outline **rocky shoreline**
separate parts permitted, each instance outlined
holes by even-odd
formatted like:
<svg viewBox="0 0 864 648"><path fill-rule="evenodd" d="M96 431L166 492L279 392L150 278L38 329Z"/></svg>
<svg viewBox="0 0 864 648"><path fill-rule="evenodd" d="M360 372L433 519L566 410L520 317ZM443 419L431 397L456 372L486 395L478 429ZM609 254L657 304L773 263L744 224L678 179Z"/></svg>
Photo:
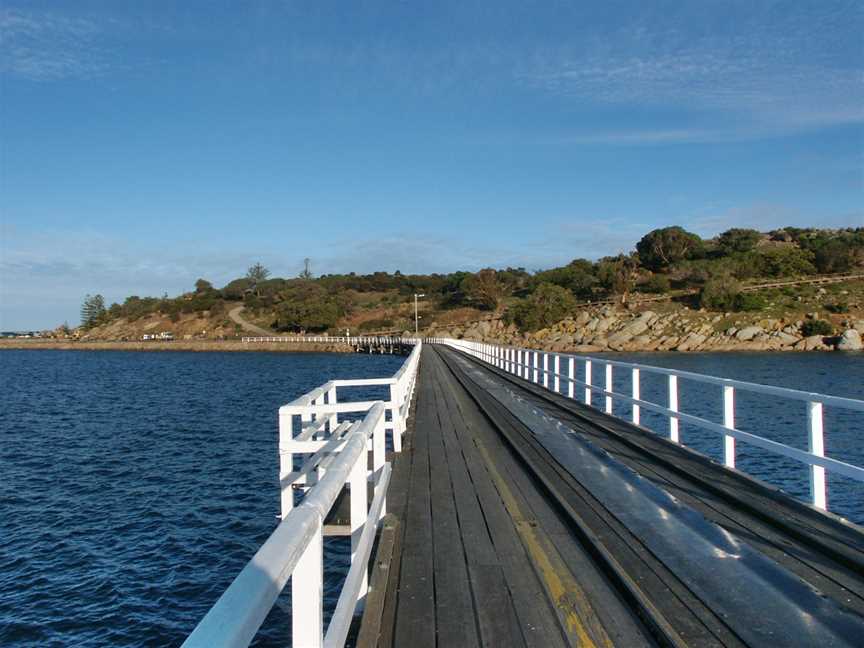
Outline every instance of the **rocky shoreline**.
<svg viewBox="0 0 864 648"><path fill-rule="evenodd" d="M728 313L719 314L683 309L660 312L649 310L640 312L607 306L583 310L577 315L535 332L522 333L512 324L508 325L500 318L434 331L431 335L459 338L559 352L635 352L668 351L691 352L762 351L861 351L864 332L864 319L847 319L838 323L839 334L835 336L812 335L806 337L802 332L805 320L818 318L817 312L800 319L771 318L751 319L742 314Z"/></svg>
<svg viewBox="0 0 864 648"><path fill-rule="evenodd" d="M0 339L0 349L55 350L91 350L147 351L240 352L322 352L353 353L354 349L350 345L340 344L305 343L248 343L237 340L188 340L166 341L82 341L55 339Z"/></svg>

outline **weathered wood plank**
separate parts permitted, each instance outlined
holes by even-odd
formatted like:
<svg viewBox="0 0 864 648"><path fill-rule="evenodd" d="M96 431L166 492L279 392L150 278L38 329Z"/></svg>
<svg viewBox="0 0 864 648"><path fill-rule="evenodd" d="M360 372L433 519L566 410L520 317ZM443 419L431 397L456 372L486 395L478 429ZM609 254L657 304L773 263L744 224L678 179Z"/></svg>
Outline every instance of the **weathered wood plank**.
<svg viewBox="0 0 864 648"><path fill-rule="evenodd" d="M429 435L434 429L436 420L431 389L435 386L430 376L424 376L424 367L421 363L417 415L415 426L411 480L404 515L405 522L394 638L395 645L417 648L434 648L436 644L435 623L433 556L428 547L432 532L428 443Z"/></svg>
<svg viewBox="0 0 864 648"><path fill-rule="evenodd" d="M510 592L520 627L527 646L539 648L567 646L557 612L559 608L548 598L546 590L535 572L532 560L526 552L516 528L515 524L531 524L516 512L518 519L514 520L506 508L486 467L486 459L478 450L474 436L475 429L489 424L480 417L480 412L471 413L468 407L459 408L457 401L463 396L461 387L443 366L440 378L442 389L448 389L448 398L442 405L447 411L451 420L495 549L502 567L502 574ZM579 643L574 638L573 645Z"/></svg>
<svg viewBox="0 0 864 648"><path fill-rule="evenodd" d="M446 464L446 457L441 430L440 418L438 418L438 429L429 434L429 448L433 534L436 619L438 646L462 646L469 648L479 645L475 612L464 554L465 553L456 510L452 483ZM436 415L442 406L436 396Z"/></svg>
<svg viewBox="0 0 864 648"><path fill-rule="evenodd" d="M396 543L396 539L401 530L399 519L391 513L386 516L383 520L376 550L370 581L369 591L366 598L362 621L355 644L355 648L376 648L381 634L383 616L391 567L394 557L394 547Z"/></svg>
<svg viewBox="0 0 864 648"><path fill-rule="evenodd" d="M444 405L439 411L448 469L453 487L455 505L463 541L482 644L486 646L524 646L525 644L511 593L508 587L498 555L495 551L483 513L476 495L448 409ZM438 360L439 373L435 377L435 386L442 404L446 403L441 383L440 364Z"/></svg>

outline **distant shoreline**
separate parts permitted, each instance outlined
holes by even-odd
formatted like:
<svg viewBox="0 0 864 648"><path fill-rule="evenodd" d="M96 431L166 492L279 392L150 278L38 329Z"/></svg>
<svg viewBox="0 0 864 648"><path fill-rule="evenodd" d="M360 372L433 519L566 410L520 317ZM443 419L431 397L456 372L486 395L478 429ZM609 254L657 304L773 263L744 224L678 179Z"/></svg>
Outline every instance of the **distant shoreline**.
<svg viewBox="0 0 864 648"><path fill-rule="evenodd" d="M102 342L40 339L0 339L0 350L57 350L104 351L108 350L131 351L183 351L206 352L218 351L235 352L320 352L353 353L354 349L350 345L338 344L306 343L245 343L239 340L186 340L164 341L106 341Z"/></svg>

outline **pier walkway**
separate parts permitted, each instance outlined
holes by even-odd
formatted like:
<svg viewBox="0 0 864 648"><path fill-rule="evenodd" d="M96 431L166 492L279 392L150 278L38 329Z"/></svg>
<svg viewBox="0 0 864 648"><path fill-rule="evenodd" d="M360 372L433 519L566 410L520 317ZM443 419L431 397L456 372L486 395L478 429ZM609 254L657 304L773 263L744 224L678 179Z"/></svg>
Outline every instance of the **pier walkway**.
<svg viewBox="0 0 864 648"><path fill-rule="evenodd" d="M827 473L864 482L864 469L826 455L823 407L841 409L861 419L863 401L617 361L449 339L401 340L411 351L400 370L390 378L331 380L279 409L280 524L184 642L188 648L247 647L284 590L289 590L293 646L379 648L639 646L786 646L851 647L864 645L864 529L828 512ZM790 400L809 439L806 451L736 427L736 394L741 391ZM805 503L736 469L736 443L747 444L807 467L810 474L810 502ZM351 565L325 624L323 582L327 535L351 537ZM681 411L679 379L720 397L722 423ZM683 446L678 432L681 422L715 434L724 446L722 464ZM666 402L649 401L640 395L645 372L663 380ZM652 431L639 423L645 412L662 415L666 428ZM626 377L615 392L614 370Z"/></svg>
<svg viewBox="0 0 864 648"><path fill-rule="evenodd" d="M855 646L864 638L864 535L855 528L667 440L488 366L443 346L426 346L421 359L414 434L394 468L390 510L400 520L401 542L390 562L383 606L367 607L360 645L428 647L441 646L759 646Z"/></svg>

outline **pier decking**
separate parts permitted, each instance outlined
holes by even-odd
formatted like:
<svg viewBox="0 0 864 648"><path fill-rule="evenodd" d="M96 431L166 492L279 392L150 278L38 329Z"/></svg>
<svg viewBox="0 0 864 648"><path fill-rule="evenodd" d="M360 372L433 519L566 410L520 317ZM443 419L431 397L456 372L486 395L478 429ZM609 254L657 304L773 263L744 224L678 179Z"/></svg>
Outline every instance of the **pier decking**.
<svg viewBox="0 0 864 648"><path fill-rule="evenodd" d="M688 450L524 380L512 378L440 346L428 346L421 360L414 432L394 468L390 511L400 519L401 540L390 562L383 603L366 608L361 646L613 646L668 645L715 646L774 645L857 645L864 634L864 534L739 473L731 472ZM613 484L591 475L592 462L600 462ZM623 490L608 461L626 466ZM573 444L562 426L584 437ZM520 408L495 398L505 392ZM629 501L621 500L628 488L638 491ZM585 440L596 448L581 456ZM581 474L572 462L585 460ZM531 430L525 416L536 417Z"/></svg>
<svg viewBox="0 0 864 648"><path fill-rule="evenodd" d="M436 351L427 350L422 357L415 424L410 451L401 457L394 472L391 511L402 520L403 541L391 567L379 644L383 646L486 646L649 645L651 641L590 563L545 496L540 485L509 451L503 440L451 374ZM596 592L592 603L585 595L586 585Z"/></svg>

